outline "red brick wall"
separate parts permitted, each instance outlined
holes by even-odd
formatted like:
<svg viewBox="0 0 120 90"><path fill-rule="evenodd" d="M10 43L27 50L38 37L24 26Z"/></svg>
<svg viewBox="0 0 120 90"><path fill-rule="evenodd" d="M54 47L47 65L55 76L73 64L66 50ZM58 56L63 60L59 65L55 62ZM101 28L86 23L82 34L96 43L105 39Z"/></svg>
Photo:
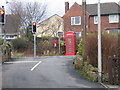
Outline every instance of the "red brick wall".
<svg viewBox="0 0 120 90"><path fill-rule="evenodd" d="M74 4L68 11L67 11L63 17L64 23L64 34L69 31L81 32L83 30L82 27L82 8L79 4L75 3ZM120 26L120 22L118 23L109 23L109 16L101 16L101 22L102 24L101 29L104 30L107 28L112 27L119 27ZM94 17L92 16L89 17L89 13L87 11L87 20L86 18L87 22L87 30L93 31L97 31L98 29L98 25L96 24L94 24ZM81 16L81 25L71 25L71 17L75 17L76 16ZM120 19L120 16L119 17Z"/></svg>
<svg viewBox="0 0 120 90"><path fill-rule="evenodd" d="M71 17L77 16L82 16L82 8L76 3L68 10L70 11L66 11L68 12L64 15L63 20L64 18L64 32L66 33L68 31L73 31L78 32L82 31L82 25L71 25ZM81 18L82 18L83 17L81 17Z"/></svg>
<svg viewBox="0 0 120 90"><path fill-rule="evenodd" d="M105 28L115 27L119 27L120 26L120 22L118 23L109 23L109 16L101 16L101 28L103 31L107 29ZM96 24L94 24L94 17L92 17L94 16L90 17L89 22L90 23L89 26L89 30L95 31L98 30L98 25ZM119 15L119 17L120 17L120 16Z"/></svg>

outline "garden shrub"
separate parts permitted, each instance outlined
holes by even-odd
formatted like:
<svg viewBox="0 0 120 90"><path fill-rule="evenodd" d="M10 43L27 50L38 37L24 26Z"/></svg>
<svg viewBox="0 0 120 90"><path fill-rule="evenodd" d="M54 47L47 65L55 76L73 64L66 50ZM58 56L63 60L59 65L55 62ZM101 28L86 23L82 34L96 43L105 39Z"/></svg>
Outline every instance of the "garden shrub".
<svg viewBox="0 0 120 90"><path fill-rule="evenodd" d="M98 41L97 43L97 34L95 33L91 33L93 34L88 34L90 35L86 36L85 48L85 52L88 59L89 60L91 61L89 61L92 65L97 67L97 58L98 54L97 45Z"/></svg>
<svg viewBox="0 0 120 90"><path fill-rule="evenodd" d="M118 39L117 35L113 35L105 33L102 33L102 58L103 68L103 72L106 73L107 71L107 64L108 56L112 56L116 55L117 57L118 51ZM97 67L98 63L98 44L97 33L94 33L90 34L86 36L86 39L85 48L86 46L85 51L86 55L89 61L92 65Z"/></svg>
<svg viewBox="0 0 120 90"><path fill-rule="evenodd" d="M82 55L83 41L81 39L78 45L78 54L81 55Z"/></svg>
<svg viewBox="0 0 120 90"><path fill-rule="evenodd" d="M21 38L16 39L12 40L13 48L14 50L18 52L22 52L28 49L29 44L30 45L28 41Z"/></svg>
<svg viewBox="0 0 120 90"><path fill-rule="evenodd" d="M2 62L9 61L11 58L12 45L10 42L3 42L2 47Z"/></svg>
<svg viewBox="0 0 120 90"><path fill-rule="evenodd" d="M98 72L97 74L98 69L89 63L89 61L87 61L83 62L83 58L82 60L81 56L76 56L76 58L75 58L73 63L75 68L76 70L77 68L77 71L81 73L83 76L83 77L95 82L98 81L98 75L97 77Z"/></svg>
<svg viewBox="0 0 120 90"><path fill-rule="evenodd" d="M1 37L0 39L0 45L4 44L3 43L3 39Z"/></svg>
<svg viewBox="0 0 120 90"><path fill-rule="evenodd" d="M46 55L58 55L59 54L58 50L59 52L59 48L58 47L54 47L54 42L53 44L54 40L58 40L58 38L56 37L39 37L41 38L36 38L36 52L37 56ZM14 52L19 53L25 53L23 54L29 56L33 55L34 47L33 49L34 45L33 41L29 41L29 39L25 38L17 38L19 39L12 40L12 41ZM60 41L61 49L61 54L65 54L65 41L62 37L61 39L61 43Z"/></svg>
<svg viewBox="0 0 120 90"><path fill-rule="evenodd" d="M61 48L60 46L61 50L61 54L64 55L65 55L66 49L65 51L66 48L65 43L65 39L61 39L60 44Z"/></svg>
<svg viewBox="0 0 120 90"><path fill-rule="evenodd" d="M49 55L58 55L59 54L58 50L59 52L59 48L58 47L54 47L54 42L53 44L54 40L58 40L58 38L56 37L39 37L41 38L37 38L37 52L38 54ZM65 41L62 37L60 42L61 50L61 54L65 54ZM59 43L59 42L58 41L58 43Z"/></svg>

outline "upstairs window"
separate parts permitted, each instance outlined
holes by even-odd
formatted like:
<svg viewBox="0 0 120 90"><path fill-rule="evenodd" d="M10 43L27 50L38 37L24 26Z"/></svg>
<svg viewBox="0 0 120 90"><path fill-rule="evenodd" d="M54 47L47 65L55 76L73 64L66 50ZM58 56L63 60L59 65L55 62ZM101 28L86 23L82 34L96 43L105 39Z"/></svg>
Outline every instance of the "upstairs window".
<svg viewBox="0 0 120 90"><path fill-rule="evenodd" d="M98 24L98 16L94 16L94 24Z"/></svg>
<svg viewBox="0 0 120 90"><path fill-rule="evenodd" d="M79 16L75 16L77 17L71 17L71 25L81 25L81 17Z"/></svg>
<svg viewBox="0 0 120 90"><path fill-rule="evenodd" d="M109 15L109 23L118 23L119 21L119 15Z"/></svg>

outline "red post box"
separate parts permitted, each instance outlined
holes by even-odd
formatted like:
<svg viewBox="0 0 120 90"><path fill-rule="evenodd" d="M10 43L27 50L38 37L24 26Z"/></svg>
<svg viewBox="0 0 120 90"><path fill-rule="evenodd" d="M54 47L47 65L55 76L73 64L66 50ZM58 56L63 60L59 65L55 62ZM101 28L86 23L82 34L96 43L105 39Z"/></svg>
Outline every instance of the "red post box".
<svg viewBox="0 0 120 90"><path fill-rule="evenodd" d="M69 55L76 55L76 33L71 31L72 32L67 32L66 35L65 39L66 37L66 53L67 57Z"/></svg>
<svg viewBox="0 0 120 90"><path fill-rule="evenodd" d="M54 40L54 47L58 47L58 41L56 40Z"/></svg>

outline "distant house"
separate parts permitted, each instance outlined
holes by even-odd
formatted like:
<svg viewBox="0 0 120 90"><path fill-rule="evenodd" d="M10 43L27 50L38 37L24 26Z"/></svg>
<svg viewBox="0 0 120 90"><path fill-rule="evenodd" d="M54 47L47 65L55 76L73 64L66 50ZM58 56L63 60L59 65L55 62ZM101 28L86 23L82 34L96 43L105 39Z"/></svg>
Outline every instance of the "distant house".
<svg viewBox="0 0 120 90"><path fill-rule="evenodd" d="M58 33L64 34L63 33L63 29L64 31L63 26L63 18L56 14L52 16L38 24L37 31L37 37L47 36L58 37Z"/></svg>
<svg viewBox="0 0 120 90"><path fill-rule="evenodd" d="M101 3L101 23L102 23L101 27L102 31L106 31L110 33L111 32L118 33L120 29L120 6L116 3L112 2L110 3ZM82 23L82 6L80 5L75 2L72 6L73 7L69 8L69 3L67 2L65 2L65 13L63 17L64 23L64 31L65 33L69 31L75 31L80 37L82 30L83 32ZM86 9L87 13L86 11L87 16L86 14L87 20L86 19L87 24L86 27L89 32L89 30L92 31L97 31L98 25L97 7L97 4L89 4L86 6L87 10Z"/></svg>
<svg viewBox="0 0 120 90"><path fill-rule="evenodd" d="M5 22L4 28L2 29L2 26L1 26L1 33L0 33L0 36L4 39L4 35L6 35L6 39L8 41L12 40L12 39L16 39L18 37L18 32L17 29L18 28L16 24L17 24L17 22L15 22L15 18L18 18L12 15L6 15L6 17L5 17L6 19L5 20L7 21ZM14 20L13 20L14 19ZM16 23L16 24L15 24Z"/></svg>

